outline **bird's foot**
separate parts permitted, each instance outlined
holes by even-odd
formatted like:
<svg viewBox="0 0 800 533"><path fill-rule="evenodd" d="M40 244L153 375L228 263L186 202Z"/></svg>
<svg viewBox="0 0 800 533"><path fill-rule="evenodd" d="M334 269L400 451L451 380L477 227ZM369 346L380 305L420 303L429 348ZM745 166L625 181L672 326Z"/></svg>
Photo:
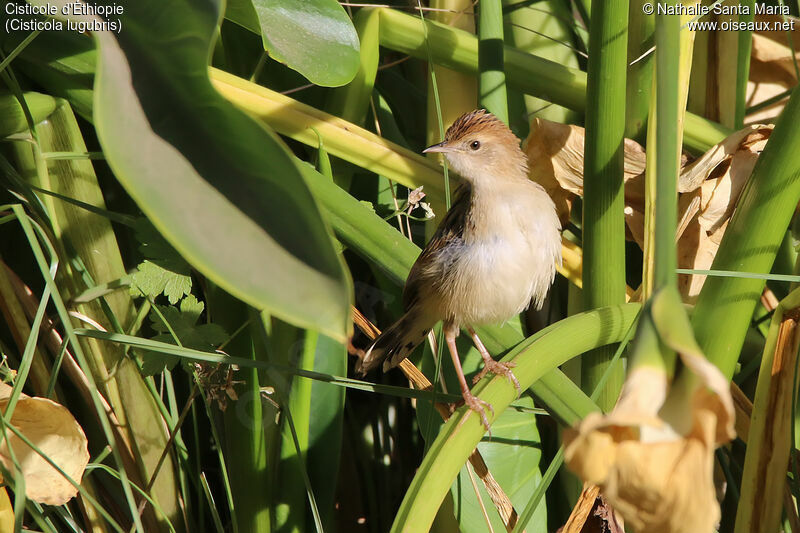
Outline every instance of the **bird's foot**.
<svg viewBox="0 0 800 533"><path fill-rule="evenodd" d="M488 408L492 415L494 415L494 411L493 407L490 403L480 399L470 392L464 392L462 395L465 404L473 411L474 411L480 415L482 422L486 430L490 432L490 427L484 407Z"/></svg>
<svg viewBox="0 0 800 533"><path fill-rule="evenodd" d="M499 362L489 358L485 363L483 368L473 379L473 385L482 379L486 374L490 372L496 375L500 375L504 376L513 383L517 391L517 396L521 395L521 388L519 382L511 369L517 365L513 362Z"/></svg>

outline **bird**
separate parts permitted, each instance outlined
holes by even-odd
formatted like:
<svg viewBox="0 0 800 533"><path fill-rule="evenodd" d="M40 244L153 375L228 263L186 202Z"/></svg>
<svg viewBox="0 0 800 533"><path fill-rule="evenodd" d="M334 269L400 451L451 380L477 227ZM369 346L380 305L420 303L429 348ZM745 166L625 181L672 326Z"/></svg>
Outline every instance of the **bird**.
<svg viewBox="0 0 800 533"><path fill-rule="evenodd" d="M356 371L363 375L383 363L384 372L396 366L416 348L439 321L443 321L444 335L458 378L464 403L480 416L484 427L490 431L485 406L493 413L493 406L471 394L458 355L456 340L462 327L466 329L484 362L484 366L473 381L473 385L489 372L507 377L521 393L519 383L512 370L514 363L494 361L476 333L475 326L505 322L532 305L541 309L561 261L561 224L553 201L543 187L528 177L528 161L518 139L505 123L483 108L461 115L446 131L443 141L425 149L422 153L441 153L461 179L450 208L429 242L413 264L403 290L404 315L378 336L356 364Z"/></svg>

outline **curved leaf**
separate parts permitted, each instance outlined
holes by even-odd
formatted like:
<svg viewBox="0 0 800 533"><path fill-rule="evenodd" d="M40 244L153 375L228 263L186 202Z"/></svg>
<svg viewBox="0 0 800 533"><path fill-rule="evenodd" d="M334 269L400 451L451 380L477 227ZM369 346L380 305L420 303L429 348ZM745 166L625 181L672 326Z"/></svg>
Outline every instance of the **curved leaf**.
<svg viewBox="0 0 800 533"><path fill-rule="evenodd" d="M606 307L571 316L547 327L516 346L503 360L516 362L514 372L524 391L549 371L571 358L594 348L621 341L641 307L637 304L625 304L617 306ZM392 531L428 531L439 507L462 466L485 432L479 416L463 406L446 423L427 453L410 486L393 524ZM516 396L515 387L501 375L482 380L473 390L476 395L493 405L495 413L487 413L490 423L509 406Z"/></svg>
<svg viewBox="0 0 800 533"><path fill-rule="evenodd" d="M491 429L491 437L483 440L477 447L492 476L512 502L516 511L521 511L534 493L542 478L539 467L541 456L541 442L534 412L520 409L507 409L498 415ZM464 464L450 490L454 517L462 533L482 533L487 531L487 515L494 531L503 531L505 526L500 514L472 465ZM443 424L431 401L417 401L417 416L420 429L426 441L433 442ZM459 354L468 384L483 366L483 360L467 335L460 335L457 340ZM446 360L442 362L439 371L444 391L459 391L458 379L454 368L446 354L442 354ZM510 339L515 338L522 343L523 335L518 315L496 329ZM547 531L547 514L545 506L539 506L532 521L525 530L530 533ZM420 369L429 376L436 375L437 361L426 343ZM514 404L530 408L534 407L533 398L526 392ZM493 350L494 355L500 354L508 350ZM491 343L491 333L484 336ZM479 503L477 493L481 499Z"/></svg>
<svg viewBox="0 0 800 533"><path fill-rule="evenodd" d="M492 427L492 437L481 442L478 447L492 475L508 495L517 511L521 512L542 480L539 465L541 458L541 443L534 413L507 408L498 418ZM464 465L450 490L455 504L455 516L459 518L460 531L464 533L482 533L487 531L486 521L478 501L467 470L473 468L469 465ZM505 527L499 514L494 508L486 488L473 473L483 505L486 509L494 531L503 531ZM548 532L546 505L539 505L526 528L527 533ZM514 402L518 405L534 408L532 397L525 396Z"/></svg>
<svg viewBox="0 0 800 533"><path fill-rule="evenodd" d="M193 266L239 299L300 326L316 329L342 341L349 327L350 284L341 260L335 253L329 232L293 158L279 138L227 102L210 85L207 62L212 39L221 15L221 0L160 2L156 0L141 0L125 5L124 30L117 35L108 31L93 31L99 49L93 111L98 136L108 162L120 182L158 229ZM97 24L100 19L87 16L80 19ZM55 2L60 8L68 2Z"/></svg>
<svg viewBox="0 0 800 533"><path fill-rule="evenodd" d="M3 137L26 130L29 126L23 109L17 97L9 93L0 95L0 137ZM55 110L57 105L55 99L51 96L35 92L26 92L23 96L34 123L37 123L49 117Z"/></svg>
<svg viewBox="0 0 800 533"><path fill-rule="evenodd" d="M265 48L270 56L302 74L313 83L324 86L339 86L349 83L355 76L360 62L358 37L352 22L342 6L335 0L252 0L257 15Z"/></svg>

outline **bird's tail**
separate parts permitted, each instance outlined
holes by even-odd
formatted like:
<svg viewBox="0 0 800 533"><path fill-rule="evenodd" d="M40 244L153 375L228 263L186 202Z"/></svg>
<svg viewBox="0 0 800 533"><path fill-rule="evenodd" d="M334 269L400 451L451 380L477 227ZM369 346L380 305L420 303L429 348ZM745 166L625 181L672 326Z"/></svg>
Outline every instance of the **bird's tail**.
<svg viewBox="0 0 800 533"><path fill-rule="evenodd" d="M422 314L417 308L412 308L390 327L384 331L373 343L356 365L356 371L362 376L382 363L384 372L396 366L416 348L425 338L435 322Z"/></svg>

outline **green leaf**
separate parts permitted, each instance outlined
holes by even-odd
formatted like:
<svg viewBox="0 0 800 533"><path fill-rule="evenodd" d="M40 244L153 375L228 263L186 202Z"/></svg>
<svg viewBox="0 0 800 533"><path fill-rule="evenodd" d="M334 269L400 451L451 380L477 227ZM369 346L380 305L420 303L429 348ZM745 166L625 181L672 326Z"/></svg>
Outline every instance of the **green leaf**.
<svg viewBox="0 0 800 533"><path fill-rule="evenodd" d="M506 409L492 426L492 437L479 443L478 448L493 476L503 488L517 510L523 509L542 479L538 466L541 456L541 443L533 412ZM487 531L486 523L467 470L473 468L466 464L461 470L458 477L451 490L455 505L455 515L459 518L460 530L465 533ZM483 504L487 511L494 531L503 531L505 527L499 514L495 509L484 485L473 472ZM529 532L547 532L546 506L539 505L526 529ZM529 397L522 397L516 403L523 406L533 408L533 400Z"/></svg>
<svg viewBox="0 0 800 533"><path fill-rule="evenodd" d="M183 347L201 351L212 352L229 338L221 326L212 323L196 325L204 309L204 304L196 299L192 294L181 300L180 308L157 305L158 311L151 310L149 317L153 329L158 333L153 340L172 344L176 344L173 334L177 337ZM146 375L153 375L162 371L166 368L172 369L179 360L178 357L149 351L142 361L142 372Z"/></svg>
<svg viewBox="0 0 800 533"><path fill-rule="evenodd" d="M261 33L260 32L259 22L251 0L228 0L226 3L225 18L257 34Z"/></svg>
<svg viewBox="0 0 800 533"><path fill-rule="evenodd" d="M176 250L171 246L163 236L146 218L140 217L135 222L133 227L136 241L140 243L139 249L146 258L160 264L166 268L180 267L188 270L189 266Z"/></svg>
<svg viewBox="0 0 800 533"><path fill-rule="evenodd" d="M514 372L523 390L569 359L599 346L621 341L641 308L636 304L625 304L620 306L608 307L573 315L547 327L514 347L502 360L516 362ZM465 407L460 407L443 427L429 449L408 490L394 521L392 531L428 531L436 513L460 469L485 432L485 428L474 412ZM490 423L516 399L516 390L511 383L500 375L480 381L472 390L479 398L493 405L496 414L487 413Z"/></svg>
<svg viewBox="0 0 800 533"><path fill-rule="evenodd" d="M137 270L131 276L131 294L135 296L143 296L154 299L163 293L174 306L182 297L190 293L192 285L190 274L190 266L164 238L146 218L138 218L134 225L135 236L140 245L139 249L147 259L138 265Z"/></svg>
<svg viewBox="0 0 800 533"><path fill-rule="evenodd" d="M311 385L311 398L308 434L309 448L307 458L307 467L322 518L327 530L332 530L335 517L336 489L339 482L339 468L343 437L345 390L338 387L331 387L326 383L314 380ZM333 375L346 375L348 358L345 347L325 336L318 336L313 371Z"/></svg>
<svg viewBox="0 0 800 533"><path fill-rule="evenodd" d="M163 293L171 304L175 304L185 295L189 294L192 286L191 277L186 273L176 272L163 267L156 263L147 260L139 264L136 271L131 276L131 282L130 291L133 296L143 296L153 299Z"/></svg>
<svg viewBox="0 0 800 533"><path fill-rule="evenodd" d="M142 0L125 5L124 32L92 31L99 48L94 97L94 122L106 159L118 180L157 228L196 269L236 297L299 326L315 329L343 341L349 328L350 281L332 245L331 236L288 148L273 134L227 102L213 88L208 77L208 55L221 13L222 0L203 2ZM61 0L54 3L61 10L68 2ZM80 19L95 23L99 20L87 16ZM159 42L157 53L151 43Z"/></svg>
<svg viewBox="0 0 800 533"><path fill-rule="evenodd" d="M271 57L297 71L315 84L325 86L342 86L352 81L358 70L360 58L358 37L352 22L342 6L335 0L252 0L257 15L265 48Z"/></svg>

